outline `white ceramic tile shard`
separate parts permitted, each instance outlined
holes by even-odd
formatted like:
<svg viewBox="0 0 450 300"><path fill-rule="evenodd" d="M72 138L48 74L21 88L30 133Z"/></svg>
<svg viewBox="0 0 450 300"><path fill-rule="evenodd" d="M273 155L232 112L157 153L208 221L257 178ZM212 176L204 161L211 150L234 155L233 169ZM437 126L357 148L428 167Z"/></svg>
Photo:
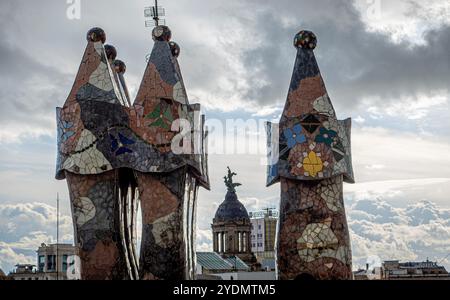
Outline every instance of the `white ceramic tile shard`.
<svg viewBox="0 0 450 300"><path fill-rule="evenodd" d="M331 118L327 121L323 122L323 126L328 130L332 130L338 132L339 128L338 121L336 119L332 118Z"/></svg>
<svg viewBox="0 0 450 300"><path fill-rule="evenodd" d="M182 235L179 233L175 233L173 230L173 223L176 222L175 218L177 218L177 213L172 213L168 215L158 219L152 224L153 228L152 229L152 233L155 240L155 244L164 248L168 247L170 242L180 239L180 236L175 235Z"/></svg>
<svg viewBox="0 0 450 300"><path fill-rule="evenodd" d="M179 81L174 85L173 90L173 94L174 100L178 102L183 104L187 104L187 97L181 81Z"/></svg>
<svg viewBox="0 0 450 300"><path fill-rule="evenodd" d="M77 225L81 227L82 226L91 220L95 217L96 211L95 207L92 201L87 197L81 197L76 199L73 203L74 211L74 218Z"/></svg>
<svg viewBox="0 0 450 300"><path fill-rule="evenodd" d="M98 67L91 75L89 79L89 83L100 89L104 91L109 92L114 89L112 77L110 77L110 71L108 65L103 62L101 62Z"/></svg>
<svg viewBox="0 0 450 300"><path fill-rule="evenodd" d="M308 225L302 234L302 236L298 239L297 243L309 243L314 245L314 247L326 247L329 245L333 245L338 243L338 239L334 234L331 229L327 224L319 223L313 223ZM323 240L317 239L319 233L322 236L320 237L327 236L327 239Z"/></svg>
<svg viewBox="0 0 450 300"><path fill-rule="evenodd" d="M101 56L104 51L104 47L102 42L100 41L98 42L94 42L94 48L98 55Z"/></svg>
<svg viewBox="0 0 450 300"><path fill-rule="evenodd" d="M310 262L322 257L330 257L339 260L345 264L348 260L348 250L342 246L337 248L339 241L329 225L324 223L314 223L308 225L302 234L302 236L297 240L297 244L306 245L306 248L301 248L298 252L299 256L305 261Z"/></svg>
<svg viewBox="0 0 450 300"><path fill-rule="evenodd" d="M78 174L98 174L103 172L108 171L113 169L111 164L100 151L96 148L96 138L90 131L85 129L82 133L78 142L76 149L76 151L83 151L80 153L76 153L71 155L64 163L63 168L67 170L72 170L76 167L80 168Z"/></svg>
<svg viewBox="0 0 450 300"><path fill-rule="evenodd" d="M313 104L313 108L320 114L326 115L326 116L334 118L336 117L335 114L334 109L331 103L331 101L327 93L325 95L316 99Z"/></svg>
<svg viewBox="0 0 450 300"><path fill-rule="evenodd" d="M79 141L75 150L76 152L82 151L87 148L93 145L96 140L96 138L89 130L85 129L84 129L80 136Z"/></svg>
<svg viewBox="0 0 450 300"><path fill-rule="evenodd" d="M337 212L342 210L343 208L341 202L341 194L340 190L337 186L336 184L328 184L321 187L321 197L325 202L328 208L334 212Z"/></svg>

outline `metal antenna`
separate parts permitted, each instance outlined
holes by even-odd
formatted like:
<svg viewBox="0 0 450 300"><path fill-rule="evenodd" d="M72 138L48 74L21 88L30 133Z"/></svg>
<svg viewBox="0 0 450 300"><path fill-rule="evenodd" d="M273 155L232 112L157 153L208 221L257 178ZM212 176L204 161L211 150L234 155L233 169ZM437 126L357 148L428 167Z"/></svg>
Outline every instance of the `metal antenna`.
<svg viewBox="0 0 450 300"><path fill-rule="evenodd" d="M58 259L59 253L58 249L59 245L58 246L59 242L59 193L57 193L57 226L56 231L57 229L56 246L56 280L59 280L59 268L58 264L59 260Z"/></svg>
<svg viewBox="0 0 450 300"><path fill-rule="evenodd" d="M154 10L154 18L153 18L155 22L156 27L157 26L159 25L159 21L158 6L158 2L159 1L155 0L155 6L153 12Z"/></svg>
<svg viewBox="0 0 450 300"><path fill-rule="evenodd" d="M165 16L165 10L162 6L158 6L158 0L155 0L155 6L147 7L145 7L144 12L144 17L147 18L153 18L150 20L145 20L145 26L148 27L156 27L160 25L166 25L166 24L165 20L160 18L160 17ZM151 54L147 54L145 59L147 63L149 62Z"/></svg>
<svg viewBox="0 0 450 300"><path fill-rule="evenodd" d="M155 5L150 7L146 7L144 10L144 14L145 18L152 18L152 20L146 20L145 22L145 26L148 27L155 27L161 25L165 25L165 20L160 18L161 16L165 16L165 10L162 6L158 6L158 0L155 0Z"/></svg>

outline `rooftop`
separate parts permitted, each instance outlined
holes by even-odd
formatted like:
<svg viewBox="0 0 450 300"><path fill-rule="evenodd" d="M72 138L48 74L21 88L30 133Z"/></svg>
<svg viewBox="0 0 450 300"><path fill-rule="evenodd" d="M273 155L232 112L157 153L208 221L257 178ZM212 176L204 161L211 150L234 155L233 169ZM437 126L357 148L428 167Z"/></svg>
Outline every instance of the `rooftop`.
<svg viewBox="0 0 450 300"><path fill-rule="evenodd" d="M243 261L237 256L234 256L226 258L226 262L227 260L233 267L234 268L238 270L242 270L246 271L250 270L250 267Z"/></svg>
<svg viewBox="0 0 450 300"><path fill-rule="evenodd" d="M277 219L279 216L279 212L277 209L273 208L269 208L265 209L257 211L249 212L249 217L252 219L271 218Z"/></svg>
<svg viewBox="0 0 450 300"><path fill-rule="evenodd" d="M264 269L270 268L268 269L273 270L277 267L276 266L275 259L262 259L261 262L261 267Z"/></svg>
<svg viewBox="0 0 450 300"><path fill-rule="evenodd" d="M230 257L225 259L215 252L197 252L197 263L204 268L209 270L226 271L232 270L236 268L237 270L248 271L250 268L238 257Z"/></svg>
<svg viewBox="0 0 450 300"><path fill-rule="evenodd" d="M436 262L429 261L429 260L421 262L403 262L403 263L398 260L386 260L388 261L384 261L384 265L389 264L398 264L398 268L403 269L409 268L422 269L429 269L427 268L440 269L445 270L445 267L441 266Z"/></svg>

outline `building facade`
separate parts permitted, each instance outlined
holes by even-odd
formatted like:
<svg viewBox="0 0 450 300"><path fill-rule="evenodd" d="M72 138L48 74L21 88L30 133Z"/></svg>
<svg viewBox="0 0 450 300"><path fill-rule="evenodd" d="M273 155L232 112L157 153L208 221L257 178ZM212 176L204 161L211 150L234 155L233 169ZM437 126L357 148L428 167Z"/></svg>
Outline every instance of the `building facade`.
<svg viewBox="0 0 450 300"><path fill-rule="evenodd" d="M73 245L67 244L50 244L52 245L41 244L37 251L37 265L27 264L20 264L16 265L16 269L9 275L15 280L59 280L78 279L78 272L76 262L76 249Z"/></svg>
<svg viewBox="0 0 450 300"><path fill-rule="evenodd" d="M389 261L385 261L382 266L382 279L389 280L450 280L450 275L445 268L446 267L441 266L436 262L432 262L428 260L424 262L408 262L402 263L397 260L391 260Z"/></svg>
<svg viewBox="0 0 450 300"><path fill-rule="evenodd" d="M279 213L277 209L265 209L265 210L253 212L249 212L250 221L252 225L251 238L251 248L256 257L259 262L266 260L274 259L275 255L275 250L276 230Z"/></svg>

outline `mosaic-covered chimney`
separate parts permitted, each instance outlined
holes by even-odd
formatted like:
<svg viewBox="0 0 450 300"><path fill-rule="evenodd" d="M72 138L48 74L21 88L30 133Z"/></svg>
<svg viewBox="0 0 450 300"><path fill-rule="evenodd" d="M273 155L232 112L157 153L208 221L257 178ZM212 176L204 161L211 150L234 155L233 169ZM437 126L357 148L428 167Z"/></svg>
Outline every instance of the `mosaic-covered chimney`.
<svg viewBox="0 0 450 300"><path fill-rule="evenodd" d="M195 259L196 196L199 187L209 188L206 155L203 150L206 143L206 134L204 130L204 117L200 113L200 104L190 105L177 60L180 50L177 44L170 42L171 32L167 26L157 26L153 32L154 46L135 102L131 105L124 76L126 64L116 59L117 51L113 46L104 45L107 36L101 28L91 29L87 35L88 44L72 89L63 107L57 109L58 137L57 180L67 180L70 196L76 244L81 261L81 279L111 280L130 279L165 279L178 280L194 278ZM136 256L136 218L140 202L143 225L140 258Z"/></svg>
<svg viewBox="0 0 450 300"><path fill-rule="evenodd" d="M280 280L297 279L352 279L351 247L343 199L343 182L354 183L351 158L351 120L338 120L325 86L313 51L317 43L316 35L309 31L301 31L295 36L294 45L298 50L287 99L279 125L267 123L269 157L267 186L280 182L281 186L280 213L277 241L277 275Z"/></svg>

